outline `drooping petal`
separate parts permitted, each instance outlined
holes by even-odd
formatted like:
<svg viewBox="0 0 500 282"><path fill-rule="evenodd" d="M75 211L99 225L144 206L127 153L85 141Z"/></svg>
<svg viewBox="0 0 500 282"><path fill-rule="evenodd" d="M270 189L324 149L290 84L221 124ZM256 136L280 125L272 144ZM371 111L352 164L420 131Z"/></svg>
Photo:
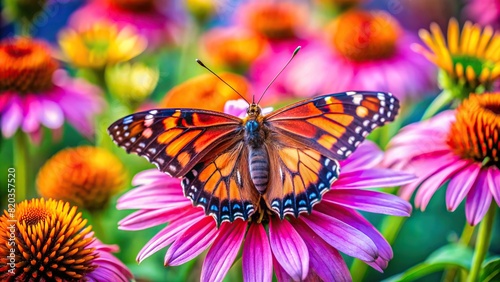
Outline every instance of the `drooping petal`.
<svg viewBox="0 0 500 282"><path fill-rule="evenodd" d="M448 210L453 211L456 209L468 193L472 187L480 171L480 164L472 163L469 166L465 167L462 171L458 171L454 177L450 181L446 193L446 201Z"/></svg>
<svg viewBox="0 0 500 282"><path fill-rule="evenodd" d="M166 265L180 265L192 259L197 256L202 252L216 239L218 232L214 218L207 216L202 219L185 230L182 234L178 236L174 243L170 247L167 252L164 263Z"/></svg>
<svg viewBox="0 0 500 282"><path fill-rule="evenodd" d="M380 257L386 260L392 259L393 255L392 249L386 239L382 236L378 230L373 227L373 225L357 212L351 209L336 205L327 203L323 204L318 205L316 209L317 211L337 219L345 223L359 231L367 236L374 244ZM356 243L355 239L352 239L351 242Z"/></svg>
<svg viewBox="0 0 500 282"><path fill-rule="evenodd" d="M14 100L18 100L14 98L10 105L6 105L7 109L3 114L1 121L1 127L2 133L4 137L9 138L14 135L17 130L21 124L23 118L21 106Z"/></svg>
<svg viewBox="0 0 500 282"><path fill-rule="evenodd" d="M340 253L328 244L301 221L295 220L292 224L301 235L308 248L310 257L310 272L313 271L324 281L351 281L351 276L343 258Z"/></svg>
<svg viewBox="0 0 500 282"><path fill-rule="evenodd" d="M350 190L336 190L334 189L325 194L323 200L347 207L369 212L399 216L409 216L411 212L412 208L409 203L394 195L383 193L377 191L352 189Z"/></svg>
<svg viewBox="0 0 500 282"><path fill-rule="evenodd" d="M292 278L290 276L280 264L273 255L273 259L272 259L275 272L278 282L288 282L292 281Z"/></svg>
<svg viewBox="0 0 500 282"><path fill-rule="evenodd" d="M466 216L467 220L470 224L474 226L481 221L484 216L488 210L490 206L492 200L492 196L490 190L488 186L488 180L487 178L488 174L488 170L482 170L479 174L477 179L470 190L467 196L466 201Z"/></svg>
<svg viewBox="0 0 500 282"><path fill-rule="evenodd" d="M411 174L387 169L366 169L364 170L347 172L340 175L339 180L333 183L332 189L355 189L378 188L399 186L404 185L416 180L415 176Z"/></svg>
<svg viewBox="0 0 500 282"><path fill-rule="evenodd" d="M41 123L47 127L47 128L54 129L58 128L62 126L64 122L64 115L59 105L52 101L46 100L42 100L41 103L42 110L40 120L41 118Z"/></svg>
<svg viewBox="0 0 500 282"><path fill-rule="evenodd" d="M282 221L273 216L269 224L269 234L272 252L279 263L292 278L297 281L305 279L307 275L309 267L309 255L307 247L303 240L297 232L287 220Z"/></svg>
<svg viewBox="0 0 500 282"><path fill-rule="evenodd" d="M497 204L500 205L500 170L495 168L490 168L489 170L488 168L487 180L488 186Z"/></svg>
<svg viewBox="0 0 500 282"><path fill-rule="evenodd" d="M302 216L298 219L303 221L320 237L333 247L342 252L350 256L358 258L364 261L374 261L378 256L377 248L371 239L365 234L353 227L340 220L322 213L316 212L309 216Z"/></svg>
<svg viewBox="0 0 500 282"><path fill-rule="evenodd" d="M172 209L172 208L155 209L145 210L140 210L133 213L120 220L118 224L120 230L141 230L145 229L162 224L166 223L173 220L183 214L187 209L191 208L190 204L182 207Z"/></svg>
<svg viewBox="0 0 500 282"><path fill-rule="evenodd" d="M343 172L347 172L372 168L379 164L382 160L384 155L378 146L374 143L368 140L366 140L363 144L359 146L353 154L353 155L348 158L340 163Z"/></svg>
<svg viewBox="0 0 500 282"><path fill-rule="evenodd" d="M243 280L246 282L268 282L272 281L273 272L272 263L272 254L268 238L265 230L262 224L250 224L246 237L243 252L243 259L242 263L243 275Z"/></svg>
<svg viewBox="0 0 500 282"><path fill-rule="evenodd" d="M24 132L33 132L37 130L40 126L40 121L43 110L38 99L32 95L27 95L24 99L24 104L23 104L25 116L22 122L22 128Z"/></svg>
<svg viewBox="0 0 500 282"><path fill-rule="evenodd" d="M222 224L219 230L219 235L215 240L207 254L202 267L201 278L200 280L209 282L214 281L222 281L232 265L240 249L241 244L244 238L247 225L246 221L237 220L231 223L227 222Z"/></svg>
<svg viewBox="0 0 500 282"><path fill-rule="evenodd" d="M176 240L182 233L185 230L189 227L194 225L205 217L204 213L198 210L192 209L180 215L183 220L177 220L172 222L166 227L160 231L152 238L148 241L138 254L136 260L140 262L160 250L164 248Z"/></svg>

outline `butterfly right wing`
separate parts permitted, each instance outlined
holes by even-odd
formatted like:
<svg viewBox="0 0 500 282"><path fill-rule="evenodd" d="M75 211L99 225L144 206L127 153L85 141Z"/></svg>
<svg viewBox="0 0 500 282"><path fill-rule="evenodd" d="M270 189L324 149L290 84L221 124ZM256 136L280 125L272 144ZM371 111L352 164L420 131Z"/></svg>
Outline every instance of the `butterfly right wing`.
<svg viewBox="0 0 500 282"><path fill-rule="evenodd" d="M219 227L223 221L228 221L232 222L238 218L246 220L253 214L258 207L260 199L260 195L254 187L250 177L248 165L248 147L241 141L235 144L231 142L219 145L221 153L215 156L208 157L196 164L191 171L186 174L182 181L184 195L190 199L195 206L200 206L204 208L206 214L214 217Z"/></svg>
<svg viewBox="0 0 500 282"><path fill-rule="evenodd" d="M189 171L203 158L208 154L213 155L219 151L218 146L224 142L229 141L236 143L243 138L243 132L241 126L241 119L219 112L194 109L156 109L130 115L118 120L109 127L108 131L116 144L126 149L127 153L135 153L146 158L161 170L174 177L181 177Z"/></svg>

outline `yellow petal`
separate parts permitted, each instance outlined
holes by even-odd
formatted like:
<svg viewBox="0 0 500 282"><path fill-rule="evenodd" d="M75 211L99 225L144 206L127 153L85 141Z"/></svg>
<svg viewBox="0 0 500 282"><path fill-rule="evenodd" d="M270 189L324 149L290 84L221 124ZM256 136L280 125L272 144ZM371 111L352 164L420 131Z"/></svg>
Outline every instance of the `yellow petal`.
<svg viewBox="0 0 500 282"><path fill-rule="evenodd" d="M466 21L463 27L461 36L460 41L460 47L459 45L460 51L463 55L464 54L466 53L468 44L470 37L471 30L472 24L470 21Z"/></svg>
<svg viewBox="0 0 500 282"><path fill-rule="evenodd" d="M476 53L477 56L480 57L484 56L484 53L487 45L490 41L491 38L493 34L493 28L490 26L486 26L484 29L480 40L478 46Z"/></svg>
<svg viewBox="0 0 500 282"><path fill-rule="evenodd" d="M470 40L469 40L466 52L466 54L471 55L475 55L476 53L479 40L481 33L481 29L479 25L476 24L472 26L470 36Z"/></svg>
<svg viewBox="0 0 500 282"><path fill-rule="evenodd" d="M459 27L458 22L455 18L451 18L449 22L448 31L448 43L449 49L451 54L455 54L458 53L459 32Z"/></svg>

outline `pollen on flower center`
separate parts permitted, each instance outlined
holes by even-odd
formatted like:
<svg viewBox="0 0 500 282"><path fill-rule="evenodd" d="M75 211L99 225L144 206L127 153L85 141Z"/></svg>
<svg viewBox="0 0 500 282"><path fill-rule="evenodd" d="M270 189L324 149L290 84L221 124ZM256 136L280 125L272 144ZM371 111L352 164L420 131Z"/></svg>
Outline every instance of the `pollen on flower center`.
<svg viewBox="0 0 500 282"><path fill-rule="evenodd" d="M454 152L464 158L471 159L482 163L487 166L494 165L500 168L500 93L489 93L480 95L470 95L469 99L464 101L457 110L456 116L456 120L452 125L449 133L447 142Z"/></svg>
<svg viewBox="0 0 500 282"><path fill-rule="evenodd" d="M44 207L33 207L31 208L26 210L19 219L20 222L26 223L27 226L34 226L40 222L42 222L50 217L50 212Z"/></svg>
<svg viewBox="0 0 500 282"><path fill-rule="evenodd" d="M252 29L266 37L273 39L281 39L290 38L296 36L297 28L303 24L304 16L301 10L300 6L289 3L277 2L262 2L248 10L249 16L248 14L249 25Z"/></svg>
<svg viewBox="0 0 500 282"><path fill-rule="evenodd" d="M53 86L52 79L52 75L58 67L58 63L52 58L47 47L40 43L28 38L5 39L0 44L0 59L3 63L0 66L0 92L7 91L14 91L20 93L38 93L48 90Z"/></svg>
<svg viewBox="0 0 500 282"><path fill-rule="evenodd" d="M331 43L335 49L348 59L355 61L364 61L381 59L389 57L393 54L396 49L396 42L401 33L401 29L397 22L387 13L380 11L369 12L365 11L351 10L341 15L329 25L327 32L331 37Z"/></svg>

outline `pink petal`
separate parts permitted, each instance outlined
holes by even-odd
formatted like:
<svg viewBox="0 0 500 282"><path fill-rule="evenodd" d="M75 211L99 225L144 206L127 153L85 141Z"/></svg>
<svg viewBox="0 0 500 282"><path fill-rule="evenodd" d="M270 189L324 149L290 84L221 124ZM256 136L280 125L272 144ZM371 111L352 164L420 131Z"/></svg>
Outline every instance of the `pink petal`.
<svg viewBox="0 0 500 282"><path fill-rule="evenodd" d="M385 268L387 268L388 264L388 261L383 259L383 258L380 257L375 260L376 261L370 262L364 262L379 272L383 273Z"/></svg>
<svg viewBox="0 0 500 282"><path fill-rule="evenodd" d="M340 174L339 180L333 183L332 189L356 189L377 188L398 186L407 184L417 179L414 175L387 169L364 169L366 170L348 172Z"/></svg>
<svg viewBox="0 0 500 282"><path fill-rule="evenodd" d="M164 248L176 240L180 235L183 231L204 219L205 217L204 213L200 211L195 209L191 209L184 213L181 213L180 216L182 216L181 220L177 220L172 222L166 227L157 233L153 238L148 241L138 254L136 260L140 262L160 250Z"/></svg>
<svg viewBox="0 0 500 282"><path fill-rule="evenodd" d="M338 219L322 213L314 211L311 215L302 216L298 219L303 221L320 237L333 247L342 252L350 256L358 258L365 261L374 261L378 256L377 248L371 239L366 235L357 229Z"/></svg>
<svg viewBox="0 0 500 282"><path fill-rule="evenodd" d="M309 267L309 254L306 246L303 240L297 232L287 220L276 219L276 217L273 217L269 224L269 234L272 252L280 264L292 278L297 281L305 279L307 275Z"/></svg>
<svg viewBox="0 0 500 282"><path fill-rule="evenodd" d="M216 239L218 232L215 221L212 217L206 216L198 222L191 226L177 238L173 244L171 245L166 254L164 264L173 266L182 264L192 259L197 256L202 252Z"/></svg>
<svg viewBox="0 0 500 282"><path fill-rule="evenodd" d="M146 210L140 210L133 213L127 216L118 223L120 230L141 230L145 229L165 223L173 220L178 217L182 214L188 209L192 208L191 204L174 209L169 208Z"/></svg>
<svg viewBox="0 0 500 282"><path fill-rule="evenodd" d="M292 279L289 275L276 259L273 254L273 259L272 259L275 272L276 276L278 282L288 282L292 281Z"/></svg>
<svg viewBox="0 0 500 282"><path fill-rule="evenodd" d="M8 138L12 137L17 130L21 124L23 119L22 110L20 105L14 101L13 100L11 105L7 105L7 109L3 114L1 121L1 127L3 135L7 138Z"/></svg>
<svg viewBox="0 0 500 282"><path fill-rule="evenodd" d="M246 231L247 222L241 220L237 220L231 223L225 222L219 230L219 235L215 240L207 254L202 267L201 277L200 280L209 282L212 281L222 281L231 267L238 253Z"/></svg>
<svg viewBox="0 0 500 282"><path fill-rule="evenodd" d="M150 169L142 171L136 174L132 180L132 185L135 186L139 186L153 183L157 181L161 181L163 183L167 186L174 185L178 185L179 188L181 184L180 179L171 177L155 168L156 169Z"/></svg>
<svg viewBox="0 0 500 282"><path fill-rule="evenodd" d="M347 207L364 211L383 214L401 216L409 216L413 207L409 203L394 195L383 193L377 191L352 189L350 190L336 190L334 189L325 194L323 200Z"/></svg>
<svg viewBox="0 0 500 282"><path fill-rule="evenodd" d="M348 158L340 163L343 172L346 172L365 169L372 168L379 164L383 158L383 153L376 144L369 140L365 140L356 150L353 155Z"/></svg>
<svg viewBox="0 0 500 282"><path fill-rule="evenodd" d="M475 163L471 163L468 167L464 168L462 171L458 171L456 175L450 180L446 193L446 201L448 210L454 211L462 201L472 187L480 171L480 165Z"/></svg>
<svg viewBox="0 0 500 282"><path fill-rule="evenodd" d="M351 209L336 205L330 204L324 205L317 205L317 211L337 219L345 223L366 235L374 243L380 257L384 258L386 260L392 259L393 255L392 248L385 239L375 227L361 215L355 211ZM356 243L354 238L350 242Z"/></svg>
<svg viewBox="0 0 500 282"><path fill-rule="evenodd" d="M492 167L488 169L487 180L488 186L490 190L490 191L495 199L496 203L500 206L500 170L493 167Z"/></svg>
<svg viewBox="0 0 500 282"><path fill-rule="evenodd" d="M310 274L312 269L323 281L350 281L351 276L343 258L337 250L332 247L319 237L305 224L302 221L296 220L292 224L301 236L306 244L309 251L310 259Z"/></svg>
<svg viewBox="0 0 500 282"><path fill-rule="evenodd" d="M47 128L54 129L58 128L62 126L64 122L64 115L60 107L55 103L51 101L47 100L42 100L41 103L42 109L40 120L41 118L41 123L47 127Z"/></svg>
<svg viewBox="0 0 500 282"><path fill-rule="evenodd" d="M250 226L246 236L243 252L243 262L242 260L243 278L245 282L268 282L272 281L273 272L272 263L272 255L271 250L266 232L262 224L250 224Z"/></svg>
<svg viewBox="0 0 500 282"><path fill-rule="evenodd" d="M470 190L467 196L466 203L466 216L467 220L470 224L474 226L481 221L484 216L488 210L491 204L492 196L488 184L488 170L482 170L479 175L476 181Z"/></svg>
<svg viewBox="0 0 500 282"><path fill-rule="evenodd" d="M28 132L32 132L37 130L40 126L40 122L43 110L38 99L30 95L25 97L24 102L25 116L23 120L22 127L23 131Z"/></svg>
<svg viewBox="0 0 500 282"><path fill-rule="evenodd" d="M466 166L468 163L467 161L463 161L458 158L455 158L455 161L442 168L441 170L437 171L423 182L420 187L416 194L415 199L415 205L421 208L422 211L424 211L427 205L434 194L437 190L459 170Z"/></svg>

